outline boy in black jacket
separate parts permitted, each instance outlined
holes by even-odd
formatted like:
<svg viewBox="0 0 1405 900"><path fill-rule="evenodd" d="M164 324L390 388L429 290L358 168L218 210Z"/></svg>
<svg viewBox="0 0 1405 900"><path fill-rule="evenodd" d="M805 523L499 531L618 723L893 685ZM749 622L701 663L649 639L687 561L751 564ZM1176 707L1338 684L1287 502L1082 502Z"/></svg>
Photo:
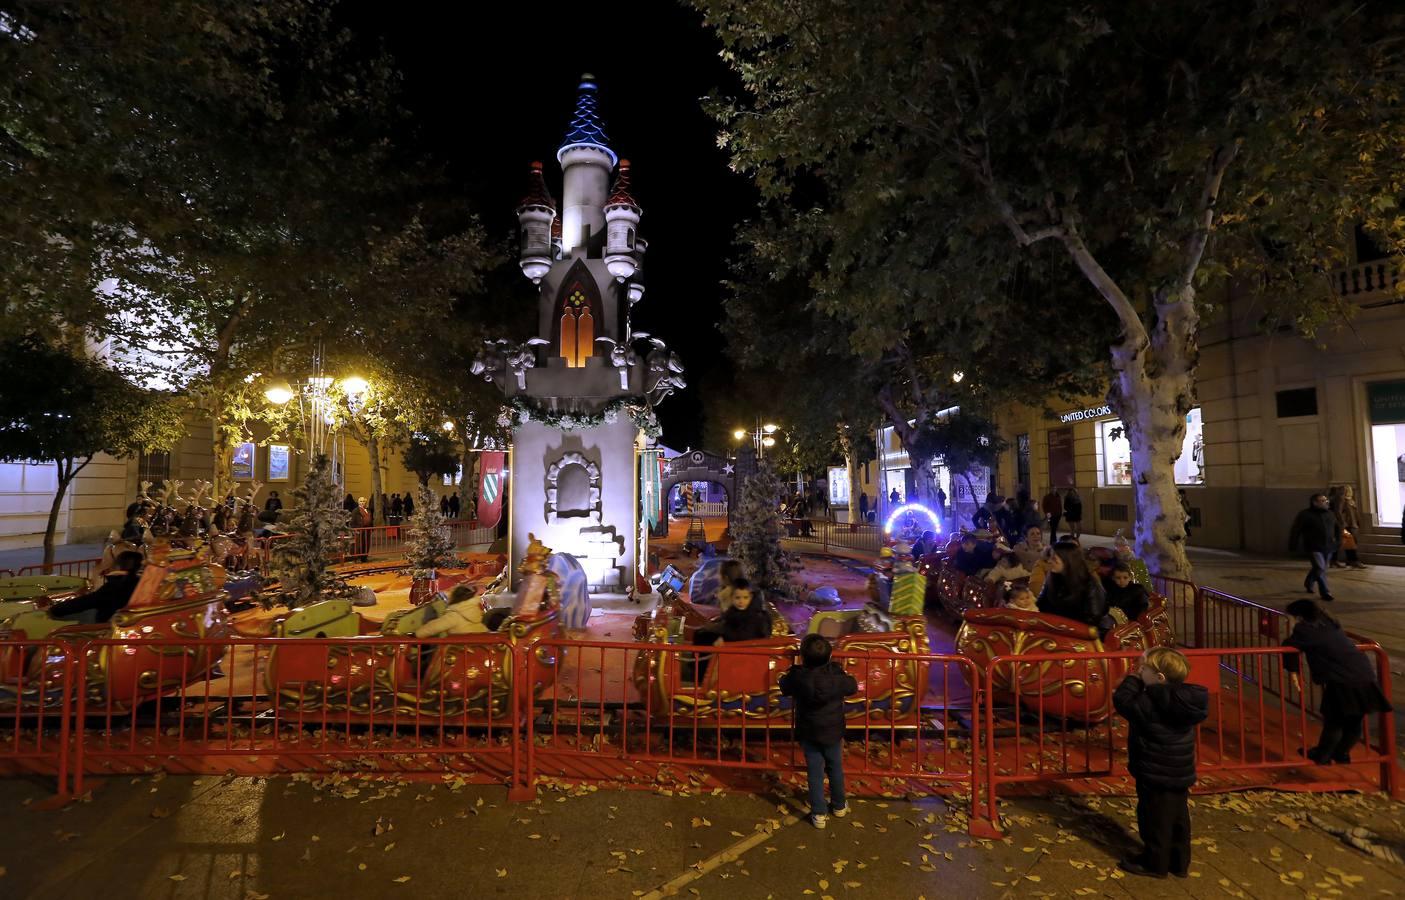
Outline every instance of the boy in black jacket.
<svg viewBox="0 0 1405 900"><path fill-rule="evenodd" d="M1191 853L1188 790L1196 781L1196 726L1208 716L1208 691L1203 686L1184 683L1191 669L1185 656L1167 646L1148 649L1137 672L1127 675L1113 696L1114 708L1129 721L1129 769L1136 783L1138 829L1145 849L1139 856L1119 862L1119 867L1132 874L1164 878L1168 871L1179 877L1187 877Z"/></svg>
<svg viewBox="0 0 1405 900"><path fill-rule="evenodd" d="M809 819L814 828L823 829L827 821L827 812L841 818L847 814L842 765L842 744L845 725L844 698L857 693L857 681L839 665L831 661L832 646L827 639L816 633L805 636L801 646L802 665L793 665L781 678L779 684L782 694L794 698L795 733L806 758L811 811ZM831 804L825 805L824 784L826 773L829 778Z"/></svg>

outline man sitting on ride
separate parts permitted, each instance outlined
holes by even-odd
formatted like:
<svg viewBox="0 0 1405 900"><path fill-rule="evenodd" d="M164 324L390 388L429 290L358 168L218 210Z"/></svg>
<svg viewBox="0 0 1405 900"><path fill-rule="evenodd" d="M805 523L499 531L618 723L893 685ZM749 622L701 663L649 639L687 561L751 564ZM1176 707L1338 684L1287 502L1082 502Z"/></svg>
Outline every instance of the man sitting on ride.
<svg viewBox="0 0 1405 900"><path fill-rule="evenodd" d="M1049 574L1038 597L1038 608L1042 612L1071 619L1095 626L1100 625L1107 612L1107 598L1100 581L1091 573L1078 545L1067 541L1061 541L1054 545L1047 559Z"/></svg>
<svg viewBox="0 0 1405 900"><path fill-rule="evenodd" d="M960 547L952 560L952 566L967 576L978 576L995 566L994 545L991 541L982 541L973 533L967 532L962 535Z"/></svg>
<svg viewBox="0 0 1405 900"><path fill-rule="evenodd" d="M88 624L106 623L119 611L126 607L135 591L140 580L140 571L144 563L144 556L138 551L125 551L118 555L114 568L107 573L105 583L97 589L69 600L53 604L49 611L52 617Z"/></svg>

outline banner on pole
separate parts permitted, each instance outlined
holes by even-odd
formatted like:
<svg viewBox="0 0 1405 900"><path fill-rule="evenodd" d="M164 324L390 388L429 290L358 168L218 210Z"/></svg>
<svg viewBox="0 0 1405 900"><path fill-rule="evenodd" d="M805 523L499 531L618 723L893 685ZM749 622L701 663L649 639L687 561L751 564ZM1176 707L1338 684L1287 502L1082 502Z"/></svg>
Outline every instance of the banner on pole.
<svg viewBox="0 0 1405 900"><path fill-rule="evenodd" d="M641 488L640 493L642 509L650 529L654 529L658 524L662 507L661 486L661 473L663 462L661 452L654 450L646 450L641 455L640 460Z"/></svg>
<svg viewBox="0 0 1405 900"><path fill-rule="evenodd" d="M505 453L500 451L486 451L481 453L480 478L477 507L477 516L479 527L492 527L497 525L502 513L503 499L506 487Z"/></svg>

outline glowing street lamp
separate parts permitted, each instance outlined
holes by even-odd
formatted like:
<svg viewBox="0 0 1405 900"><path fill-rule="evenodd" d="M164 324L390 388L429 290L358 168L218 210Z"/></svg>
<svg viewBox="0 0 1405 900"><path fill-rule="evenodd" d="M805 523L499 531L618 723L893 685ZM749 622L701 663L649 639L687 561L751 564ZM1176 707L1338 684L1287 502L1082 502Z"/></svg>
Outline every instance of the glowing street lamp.
<svg viewBox="0 0 1405 900"><path fill-rule="evenodd" d="M369 386L367 381L363 378L359 376L350 376L343 379L341 383L343 389L348 395L355 396L359 396L366 393Z"/></svg>
<svg viewBox="0 0 1405 900"><path fill-rule="evenodd" d="M265 398L271 403L278 406L282 406L288 403L295 395L293 389L286 379L279 379L270 383L264 392Z"/></svg>

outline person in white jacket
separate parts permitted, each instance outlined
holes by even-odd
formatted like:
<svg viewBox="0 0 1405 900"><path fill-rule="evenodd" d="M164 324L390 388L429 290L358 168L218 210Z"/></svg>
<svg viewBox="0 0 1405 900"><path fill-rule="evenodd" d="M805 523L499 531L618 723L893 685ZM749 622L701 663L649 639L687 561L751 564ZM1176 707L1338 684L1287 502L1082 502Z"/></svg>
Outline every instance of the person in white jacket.
<svg viewBox="0 0 1405 900"><path fill-rule="evenodd" d="M485 633L490 630L484 623L484 611L481 600L476 599L474 588L460 584L453 588L448 598L450 605L446 612L416 629L415 637L438 637L442 636Z"/></svg>

